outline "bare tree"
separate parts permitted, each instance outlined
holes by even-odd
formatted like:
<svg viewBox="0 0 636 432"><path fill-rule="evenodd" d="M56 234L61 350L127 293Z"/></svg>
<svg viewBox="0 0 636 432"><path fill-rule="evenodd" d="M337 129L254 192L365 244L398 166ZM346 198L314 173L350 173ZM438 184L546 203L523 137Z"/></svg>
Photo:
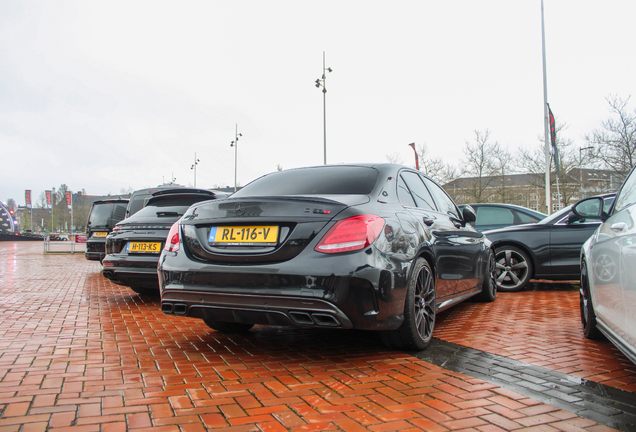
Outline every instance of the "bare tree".
<svg viewBox="0 0 636 432"><path fill-rule="evenodd" d="M459 177L458 170L451 164L445 163L442 158L437 158L430 155L427 145L423 144L417 148L416 152L417 154L420 171L440 184L445 184ZM387 162L398 164L404 164L403 159L399 152L393 152L393 153L385 155Z"/></svg>
<svg viewBox="0 0 636 432"><path fill-rule="evenodd" d="M610 107L611 117L601 123L601 128L595 130L585 136L586 141L594 148L593 161L597 162L600 166L614 172L622 178L624 178L636 162L636 110L630 111L627 106L631 96L626 99L619 98L618 96L610 95L606 99Z"/></svg>
<svg viewBox="0 0 636 432"><path fill-rule="evenodd" d="M458 177L458 170L451 164L445 163L442 158L431 156L426 144L419 146L417 152L420 171L440 184L444 184L450 182Z"/></svg>
<svg viewBox="0 0 636 432"><path fill-rule="evenodd" d="M496 193L495 187L499 168L493 161L496 160L497 156L502 150L498 142L490 142L490 132L487 128L485 131L475 131L475 139L474 143L467 142L464 151L465 157L464 164L463 177L466 177L465 184L464 193L470 197L470 201L477 203L485 202Z"/></svg>
<svg viewBox="0 0 636 432"><path fill-rule="evenodd" d="M506 149L500 147L498 151L494 154L491 161L491 168L498 178L495 184L495 192L497 196L497 201L503 203L509 202L511 198L509 190L511 186L508 183L509 178L505 177L515 172L516 168L514 164L512 154Z"/></svg>
<svg viewBox="0 0 636 432"><path fill-rule="evenodd" d="M386 159L388 163L399 164L403 164L403 160L399 152L395 151L393 153L386 155L385 156Z"/></svg>
<svg viewBox="0 0 636 432"><path fill-rule="evenodd" d="M579 179L581 166L581 162L578 151L570 139L564 138L562 132L567 129L566 123L556 123L556 145L558 150L559 170L559 176L556 175L556 171L551 171L554 167L554 155L550 154L550 188L555 202L564 207L576 202L580 197L580 183ZM538 138L540 144L531 150L519 149L517 157L520 168L527 173L534 175L530 177L530 187L545 188L545 141L542 134Z"/></svg>

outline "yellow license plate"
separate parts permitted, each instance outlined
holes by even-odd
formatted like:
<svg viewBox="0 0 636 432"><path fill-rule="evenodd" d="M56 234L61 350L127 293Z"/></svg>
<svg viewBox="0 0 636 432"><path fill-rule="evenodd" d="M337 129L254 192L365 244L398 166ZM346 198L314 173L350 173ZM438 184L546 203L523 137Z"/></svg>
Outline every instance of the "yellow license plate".
<svg viewBox="0 0 636 432"><path fill-rule="evenodd" d="M255 245L260 246L270 246L277 245L279 226L221 226L219 227L212 227L210 232L209 239L210 244L236 245L247 246Z"/></svg>
<svg viewBox="0 0 636 432"><path fill-rule="evenodd" d="M161 251L161 247L162 243L160 242L129 242L127 246L127 252L132 253L158 253Z"/></svg>
<svg viewBox="0 0 636 432"><path fill-rule="evenodd" d="M93 237L106 237L108 234L108 232L94 232L93 235Z"/></svg>

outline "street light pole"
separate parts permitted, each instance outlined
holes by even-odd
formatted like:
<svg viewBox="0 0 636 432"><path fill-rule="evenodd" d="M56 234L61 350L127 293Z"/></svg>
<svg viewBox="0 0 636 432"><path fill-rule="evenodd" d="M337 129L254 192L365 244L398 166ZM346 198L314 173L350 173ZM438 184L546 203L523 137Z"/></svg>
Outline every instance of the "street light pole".
<svg viewBox="0 0 636 432"><path fill-rule="evenodd" d="M235 151L235 177L234 192L238 191L237 190L237 152L239 137L243 136L241 135L243 134L238 133L238 126L236 123L235 134L235 140L231 142L231 147L234 147Z"/></svg>
<svg viewBox="0 0 636 432"><path fill-rule="evenodd" d="M541 21L542 43L543 71L544 110L544 136L545 142L544 146L545 158L545 188L546 194L545 198L546 202L546 212L549 216L552 212L551 203L550 174L551 165L550 167L550 142L549 119L548 97L547 90L546 52L545 45L545 37L544 14L543 0L541 0Z"/></svg>
<svg viewBox="0 0 636 432"><path fill-rule="evenodd" d="M196 157L196 153L195 151L194 158L194 163L191 167L192 170L194 170L194 186L196 189L196 166L197 166L199 161L201 161Z"/></svg>
<svg viewBox="0 0 636 432"><path fill-rule="evenodd" d="M326 136L326 91L327 93L326 84L326 72L332 73L332 69L325 66L325 53L323 50L323 72L321 78L315 80L315 86L318 88L322 87L323 97L323 126L324 148L324 164L327 165L327 159Z"/></svg>

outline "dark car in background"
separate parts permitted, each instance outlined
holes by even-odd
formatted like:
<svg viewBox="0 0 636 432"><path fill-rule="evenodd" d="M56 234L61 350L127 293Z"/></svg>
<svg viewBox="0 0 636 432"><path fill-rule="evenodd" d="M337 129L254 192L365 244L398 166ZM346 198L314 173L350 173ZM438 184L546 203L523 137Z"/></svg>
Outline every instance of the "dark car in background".
<svg viewBox="0 0 636 432"><path fill-rule="evenodd" d="M153 194L160 191L182 189L183 186L172 184L166 184L151 188L147 188L136 190L131 194L128 205L126 209L125 217L127 218L133 215L138 211L142 209L147 203L150 198L152 198Z"/></svg>
<svg viewBox="0 0 636 432"><path fill-rule="evenodd" d="M512 226L483 232L494 245L496 256L496 281L499 291L519 291L525 288L531 279L562 280L580 280L580 251L583 244L600 225L600 220L583 218L572 213L572 206L568 206L536 223ZM607 211L613 202L615 194L600 195L604 210Z"/></svg>
<svg viewBox="0 0 636 432"><path fill-rule="evenodd" d="M417 171L395 164L361 164L300 168L271 173L252 182L226 200L205 202L192 206L171 229L158 265L162 312L202 319L210 328L224 332L244 332L257 324L323 328L360 329L380 331L385 344L394 348L423 349L430 343L437 313L470 298L486 301L495 301L494 256L488 240L467 223L474 221L474 212L468 207L462 213L439 185Z"/></svg>
<svg viewBox="0 0 636 432"><path fill-rule="evenodd" d="M460 210L466 205L470 205L476 211L476 221L470 224L481 232L494 229L502 228L513 225L517 225L537 222L545 218L546 214L524 207L510 204L494 203L477 203L473 204L465 204L459 206Z"/></svg>
<svg viewBox="0 0 636 432"><path fill-rule="evenodd" d="M580 312L584 335L591 340L606 337L632 361L636 364L636 173L633 169L618 192L613 206L608 211L596 197L583 200L575 205L573 210L580 218L595 219L602 222L597 231L586 241L581 249L580 298Z"/></svg>
<svg viewBox="0 0 636 432"><path fill-rule="evenodd" d="M157 275L157 260L166 240L169 231L174 222L180 218L191 205L203 201L225 198L228 194L201 189L178 188L158 191L153 194L144 207L131 216L118 223L106 239L106 255L102 262L104 268L102 275L117 284L129 287L134 291L141 294L158 294L159 290Z"/></svg>
<svg viewBox="0 0 636 432"><path fill-rule="evenodd" d="M86 231L86 245L85 258L88 260L96 260L101 261L105 255L105 248L106 238L116 224L124 219L126 208L129 202L127 199L113 198L93 202L89 212Z"/></svg>

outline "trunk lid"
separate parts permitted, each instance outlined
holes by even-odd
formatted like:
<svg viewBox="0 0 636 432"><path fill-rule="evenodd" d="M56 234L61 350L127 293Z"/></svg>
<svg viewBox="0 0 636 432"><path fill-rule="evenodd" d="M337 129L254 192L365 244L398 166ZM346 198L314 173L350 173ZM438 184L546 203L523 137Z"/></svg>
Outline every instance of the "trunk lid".
<svg viewBox="0 0 636 432"><path fill-rule="evenodd" d="M192 206L182 219L183 244L188 254L199 260L211 263L242 264L262 264L287 261L300 254L325 227L332 220L340 213L351 205L368 202L368 196L364 195L354 196L304 197L299 196L244 198L239 198L208 202Z"/></svg>

